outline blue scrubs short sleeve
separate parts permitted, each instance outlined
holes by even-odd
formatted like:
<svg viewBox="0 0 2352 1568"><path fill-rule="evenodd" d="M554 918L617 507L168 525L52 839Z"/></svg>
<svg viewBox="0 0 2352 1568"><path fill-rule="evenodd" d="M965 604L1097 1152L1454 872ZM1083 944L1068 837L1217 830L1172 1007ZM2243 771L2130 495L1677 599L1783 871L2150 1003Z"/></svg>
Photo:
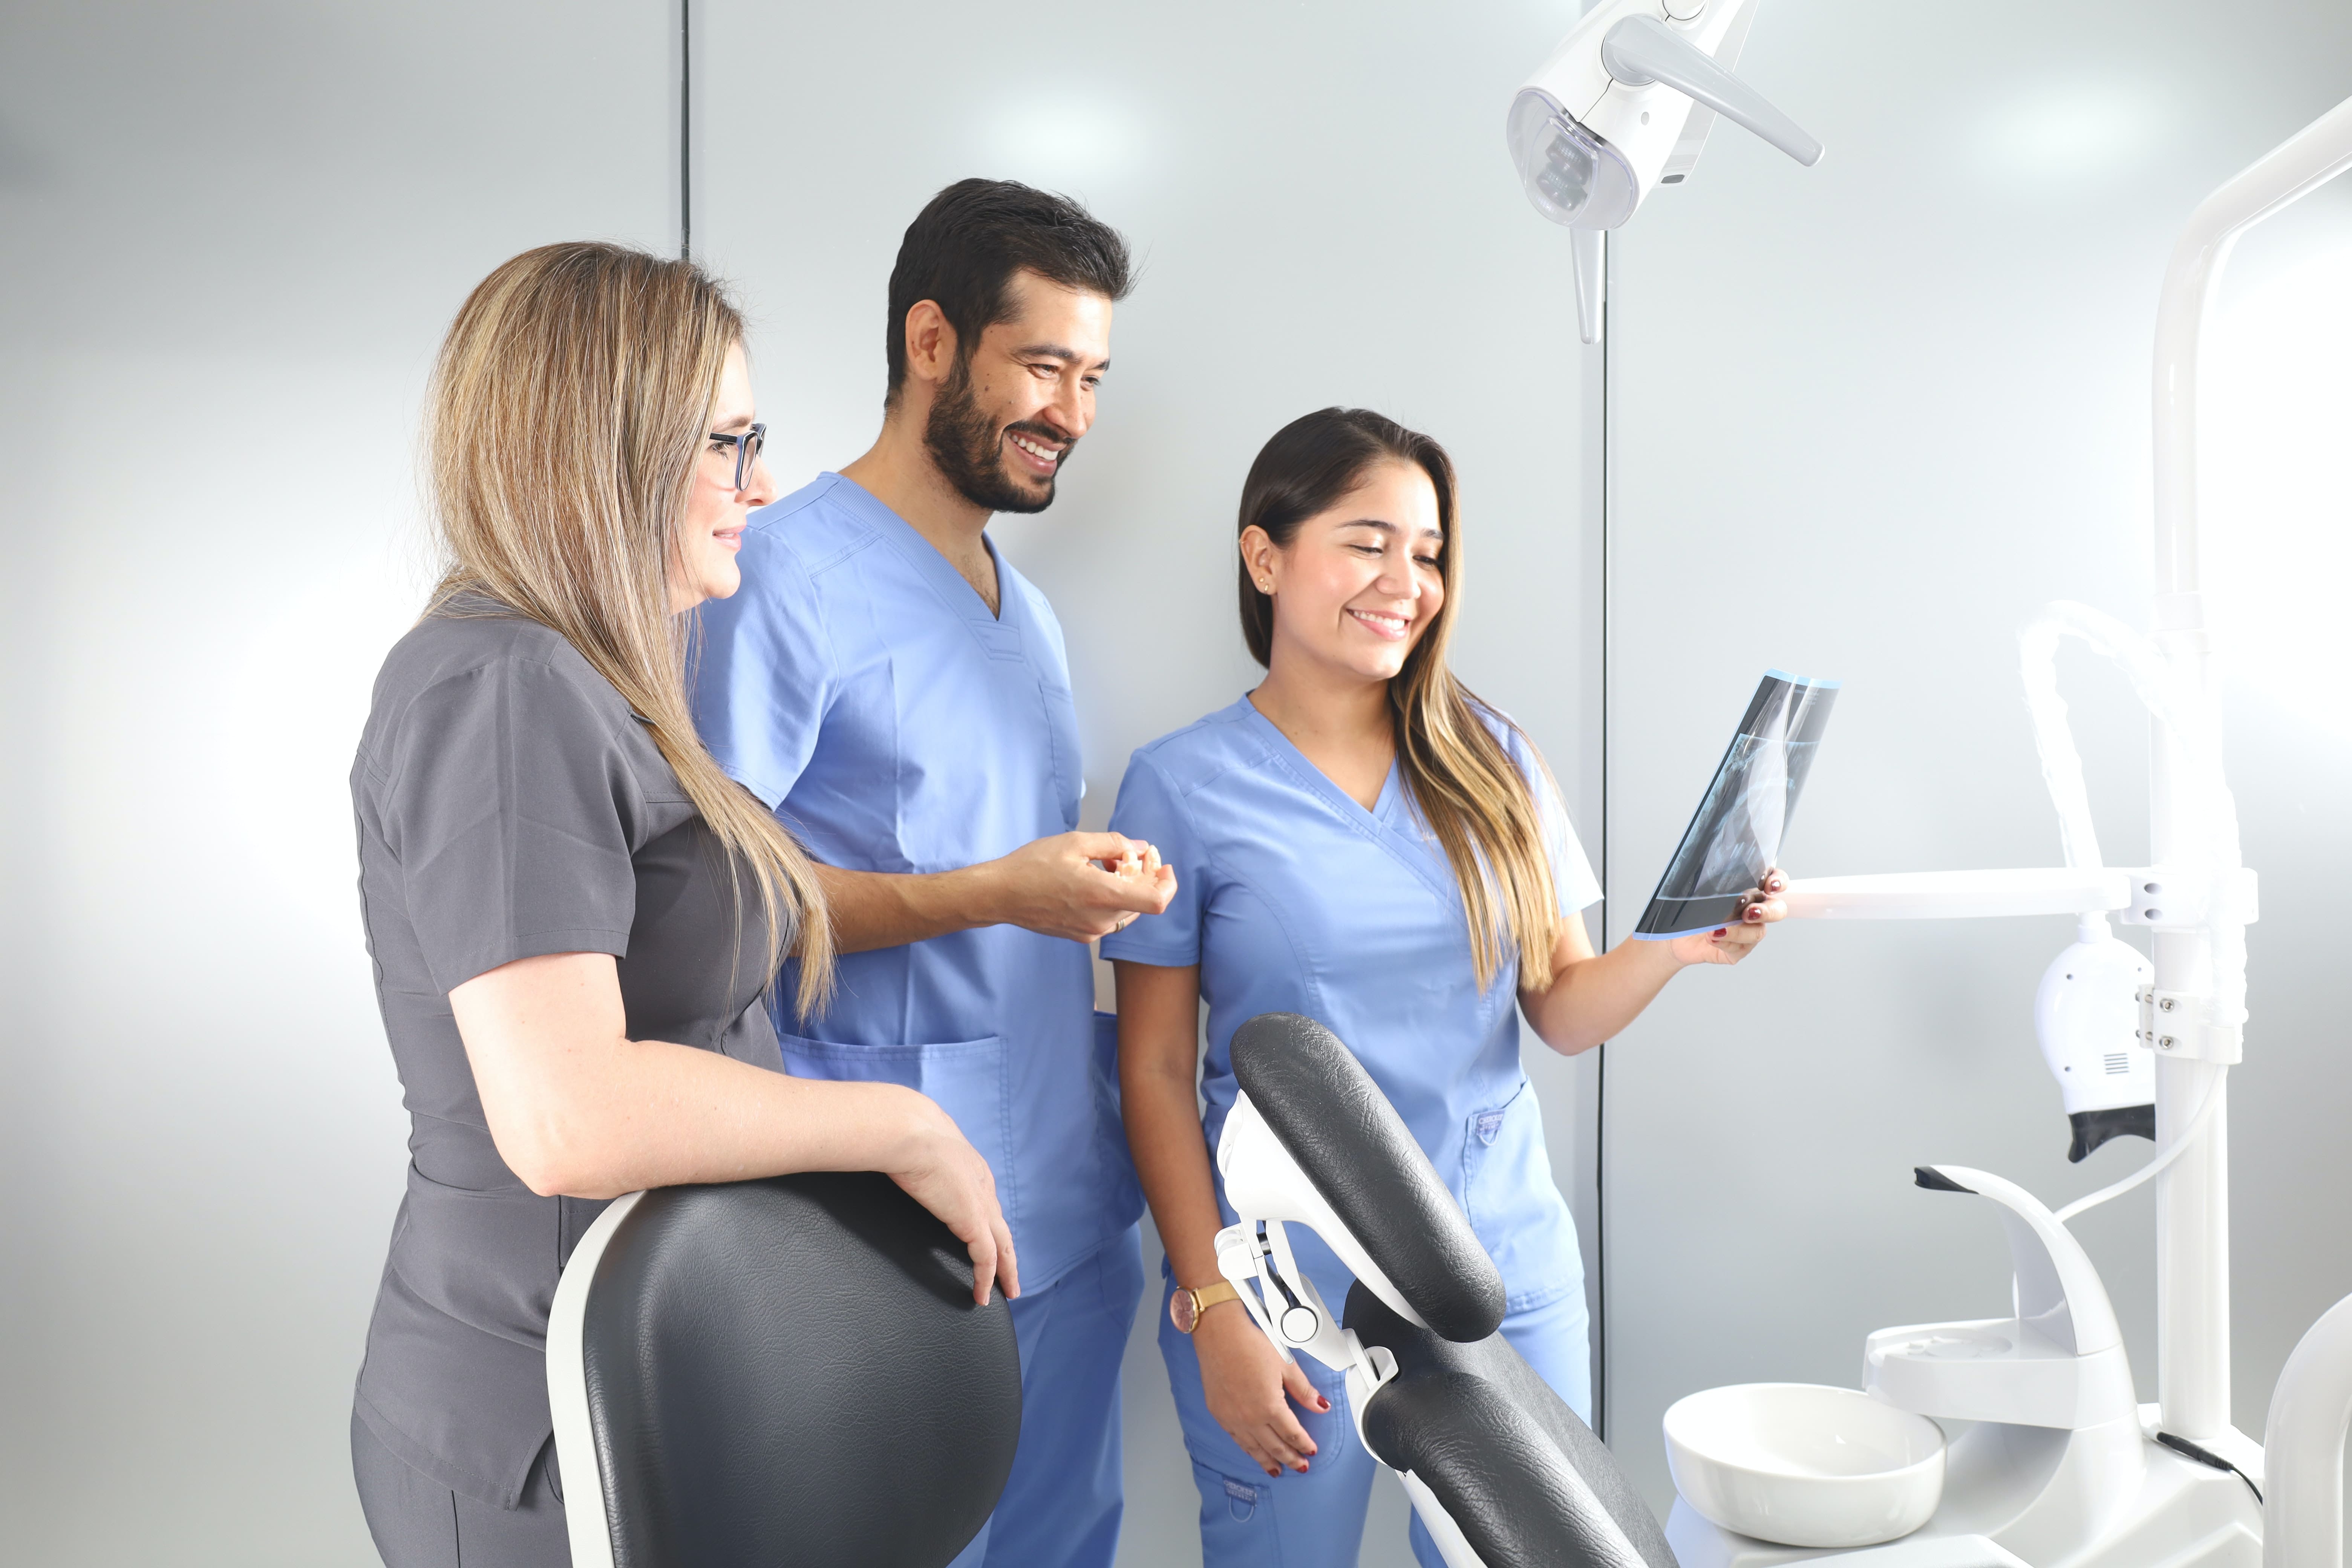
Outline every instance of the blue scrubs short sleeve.
<svg viewBox="0 0 2352 1568"><path fill-rule="evenodd" d="M1192 821L1188 807L1159 766L1140 751L1130 759L1108 826L1111 831L1151 843L1175 873L1178 887L1170 907L1161 915L1142 915L1125 929L1102 939L1099 950L1103 958L1171 967L1187 967L1201 962L1201 914L1207 867L1202 838Z"/></svg>
<svg viewBox="0 0 2352 1568"><path fill-rule="evenodd" d="M1500 735L1507 752L1527 779L1540 817L1559 911L1563 916L1573 914L1601 899L1601 889L1571 824L1558 787L1525 737L1515 726L1504 725Z"/></svg>
<svg viewBox="0 0 2352 1568"><path fill-rule="evenodd" d="M835 685L833 650L811 574L774 526L746 528L740 551L741 586L732 597L707 602L702 607L692 708L698 732L722 768L774 809L786 798L810 761Z"/></svg>

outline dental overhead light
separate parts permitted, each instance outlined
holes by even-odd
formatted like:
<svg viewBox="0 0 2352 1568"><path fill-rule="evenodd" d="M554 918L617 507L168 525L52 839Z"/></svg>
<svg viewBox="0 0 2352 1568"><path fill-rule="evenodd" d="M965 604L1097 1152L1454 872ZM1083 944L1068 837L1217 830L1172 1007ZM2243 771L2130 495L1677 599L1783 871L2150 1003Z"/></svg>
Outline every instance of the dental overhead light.
<svg viewBox="0 0 2352 1568"><path fill-rule="evenodd" d="M1515 99L1507 121L1507 142L1526 193L1539 213L1571 230L1581 338L1586 344L1599 342L1603 285L1601 234L1623 225L1656 186L1681 184L1695 166L1717 113L1742 126L1808 167L1820 161L1822 145L1731 72L1753 17L1753 0L1601 0L1576 26Z"/></svg>

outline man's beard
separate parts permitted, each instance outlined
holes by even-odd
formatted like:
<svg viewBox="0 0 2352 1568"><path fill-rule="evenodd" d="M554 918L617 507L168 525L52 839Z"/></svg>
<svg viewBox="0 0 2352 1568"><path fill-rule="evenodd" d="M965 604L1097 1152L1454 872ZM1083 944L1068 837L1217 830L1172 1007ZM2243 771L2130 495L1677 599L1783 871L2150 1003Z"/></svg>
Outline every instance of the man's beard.
<svg viewBox="0 0 2352 1568"><path fill-rule="evenodd" d="M960 360L929 412L924 436L925 447L943 476L969 502L992 511L1020 514L1040 512L1053 503L1060 463L1039 493L1007 468L1002 432L973 398L968 366ZM1039 426L1018 422L1007 427L1056 444L1064 438ZM1074 444L1061 449L1064 463Z"/></svg>

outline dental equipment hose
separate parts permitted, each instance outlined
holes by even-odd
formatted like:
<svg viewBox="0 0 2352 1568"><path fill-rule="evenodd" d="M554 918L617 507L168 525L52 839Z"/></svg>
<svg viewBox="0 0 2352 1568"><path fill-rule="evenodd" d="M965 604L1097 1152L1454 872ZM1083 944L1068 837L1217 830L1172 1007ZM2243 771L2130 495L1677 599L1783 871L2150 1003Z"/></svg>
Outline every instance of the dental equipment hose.
<svg viewBox="0 0 2352 1568"><path fill-rule="evenodd" d="M2154 1157L2126 1178L2076 1200L2057 1210L2053 1216L2061 1225L2152 1179L2181 1156L2202 1135L2221 1100L2228 1074L2227 1067L2219 1067L2188 1127Z"/></svg>

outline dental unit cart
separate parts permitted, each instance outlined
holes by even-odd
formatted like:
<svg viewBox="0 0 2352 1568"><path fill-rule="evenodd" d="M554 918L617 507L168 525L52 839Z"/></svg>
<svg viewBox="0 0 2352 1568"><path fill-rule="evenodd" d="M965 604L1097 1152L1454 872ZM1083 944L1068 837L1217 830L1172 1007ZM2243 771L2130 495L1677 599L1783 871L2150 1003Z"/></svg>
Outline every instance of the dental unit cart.
<svg viewBox="0 0 2352 1568"><path fill-rule="evenodd" d="M1857 1568L2343 1568L2344 1436L2352 1414L2352 1297L2320 1318L2284 1366L2260 1445L2231 1426L2226 1078L2243 1053L2246 928L2257 912L2222 763L2218 687L2199 574L2197 376L2206 320L2232 245L2242 232L2352 167L2352 100L2345 101L2224 184L2197 209L2174 250L2161 294L2155 353L2155 628L2147 638L2081 605L2055 605L2021 639L2042 767L2061 819L2064 868L1798 879L1785 895L1791 918L1876 919L2076 914L2081 932L2042 977L2036 1027L2074 1127L2074 1159L2122 1131L2155 1138L2159 1152L2132 1176L2056 1212L2000 1176L1956 1166L1921 1166L1914 1178L1928 1193L1984 1198L2007 1228L2015 1276L2014 1312L2000 1319L1889 1328L1867 1337L1861 1391L1766 1384L1706 1390L1668 1410L1664 1434L1679 1495L1665 1531L1681 1568L1769 1568L1839 1551ZM1822 146L1730 71L1753 18L1753 0L1599 0L1512 102L1507 143L1532 205L1571 231L1583 341L1601 331L1601 234L1622 225L1657 187L1682 182L1721 113L1810 167ZM2104 866L2053 668L2057 641L2071 635L2117 660L2151 714L2152 866ZM2105 1287L2064 1222L2149 1179L2157 1183L2158 1403L2140 1406ZM2152 931L2153 963L2110 933L2109 919ZM1970 1424L1948 1446L1936 1420Z"/></svg>

